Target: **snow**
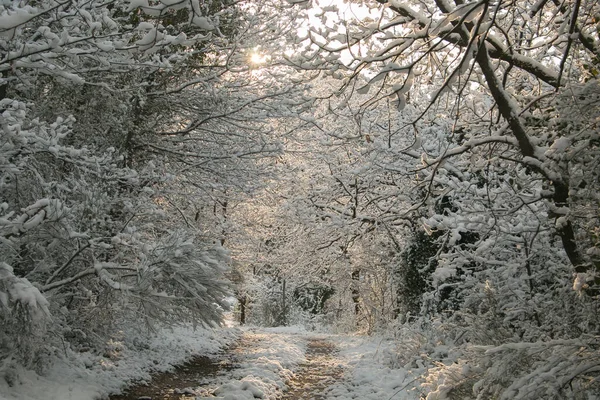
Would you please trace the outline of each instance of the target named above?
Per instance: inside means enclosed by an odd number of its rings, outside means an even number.
[[[294,377],[294,372],[305,359],[306,345],[305,337],[300,333],[302,329],[294,328],[275,330],[251,328],[245,330],[245,337],[250,338],[251,342],[246,344],[242,339],[241,356],[238,368],[232,371],[231,376],[219,387],[214,392],[217,398],[226,400],[259,398],[276,400],[287,387],[286,382]]]
[[[103,51],[108,52],[115,50],[115,47],[113,43],[109,41],[104,41],[100,42],[97,42],[96,44],[99,49]]]
[[[246,344],[240,363],[240,368],[234,370],[213,393],[220,399],[228,400],[261,398],[266,399],[275,399],[281,396],[281,391],[287,388],[286,381],[300,378],[302,373],[301,366],[306,360],[306,344],[311,340],[322,340],[334,343],[339,350],[334,356],[333,366],[343,367],[344,375],[323,392],[324,398],[331,400],[366,399],[388,399],[393,398],[409,400],[419,398],[415,390],[416,374],[420,369],[409,370],[399,364],[398,342],[380,337],[337,335],[311,332],[301,327],[282,327],[280,328],[245,329],[245,336],[253,341]]]
[[[26,7],[22,7],[12,11],[6,11],[0,15],[0,24],[3,28],[1,32],[0,37],[4,37],[11,38],[13,33],[12,29],[20,25],[24,24],[28,21],[36,17],[38,14],[36,9],[27,5]]]
[[[407,369],[402,363],[397,341],[380,337],[337,335],[311,332],[301,327],[263,328],[220,328],[213,330],[202,329],[195,331],[189,327],[179,327],[172,330],[161,330],[147,345],[134,347],[119,340],[111,340],[107,345],[116,356],[110,357],[95,356],[90,353],[69,353],[68,357],[56,361],[44,376],[21,369],[17,371],[18,383],[10,388],[4,380],[0,380],[0,400],[30,400],[53,399],[94,400],[112,393],[118,393],[130,383],[136,381],[149,381],[151,372],[166,371],[197,354],[206,355],[215,354],[238,339],[231,351],[236,368],[223,372],[206,385],[183,388],[172,388],[177,393],[227,400],[279,399],[291,380],[298,379],[303,372],[301,367],[307,360],[307,343],[313,339],[331,342],[340,350],[333,353],[333,365],[344,369],[344,375],[324,391],[325,398],[332,400],[365,399],[400,399],[409,400],[419,398],[414,387],[420,368]]]
[[[18,302],[25,306],[29,307],[30,312],[42,311],[44,314],[48,314],[48,302],[45,297],[41,294],[38,288],[32,285],[32,284],[28,279],[18,277],[13,274],[13,268],[5,262],[0,262],[0,282],[3,282],[8,285],[8,294],[1,290],[3,286],[0,286],[0,296],[1,304],[8,308],[10,298],[13,302]]]
[[[147,30],[152,29],[156,26],[152,23],[144,21],[140,22],[136,28],[136,30],[140,31],[141,30]]]
[[[420,398],[416,391],[416,380],[420,367],[408,369],[402,364],[397,342],[389,338],[373,336],[349,336],[341,335],[329,337],[340,349],[339,357],[345,365],[346,371],[342,380],[334,384],[328,389],[326,399],[331,400],[365,399],[363,400],[400,399],[408,400]]]
[[[193,329],[190,325],[159,330],[153,338],[143,345],[136,345],[113,341],[108,345],[121,351],[114,357],[104,357],[87,353],[75,353],[70,351],[61,359],[57,359],[43,376],[31,371],[19,368],[15,372],[17,383],[10,387],[5,379],[0,379],[0,400],[35,400],[50,399],[73,400],[94,400],[111,393],[118,393],[127,385],[134,381],[150,379],[150,373],[169,370],[175,365],[180,364],[196,355],[215,355],[223,348],[229,345],[241,333],[236,329]]]
[[[131,0],[128,2],[128,6],[126,11],[131,11],[134,9],[139,8],[137,7],[145,8],[149,7],[149,5],[148,0]]]
[[[564,137],[560,137],[554,141],[550,149],[554,149],[556,151],[562,151],[566,150],[570,145],[571,147],[571,142],[570,138]]]
[[[435,269],[432,275],[432,283],[434,287],[438,287],[443,282],[452,277],[456,275],[457,272],[455,267],[448,267],[440,266]]]
[[[201,16],[196,16],[192,18],[192,23],[200,28],[204,30],[210,31],[215,29],[214,25],[208,20],[208,18]]]
[[[140,47],[142,47],[147,46],[154,43],[159,40],[160,40],[159,33],[156,29],[156,28],[153,27],[145,34],[146,35],[136,42]]]

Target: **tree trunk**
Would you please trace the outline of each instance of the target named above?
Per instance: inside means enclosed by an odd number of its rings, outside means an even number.
[[[287,315],[286,294],[286,281],[284,278],[282,281],[282,316],[281,321],[282,319],[282,323],[285,327],[287,324]]]
[[[352,280],[352,285],[351,290],[354,307],[354,311],[355,315],[359,315],[360,311],[360,293],[359,289],[360,271],[359,269],[354,269],[351,276]]]
[[[4,99],[7,95],[8,83],[4,83],[6,84],[0,85],[0,101]],[[0,71],[0,76],[1,78],[5,78],[8,76],[7,71],[2,71],[1,73]]]
[[[245,325],[246,321],[246,311],[247,297],[245,295],[238,297],[238,301],[240,306],[240,325]]]

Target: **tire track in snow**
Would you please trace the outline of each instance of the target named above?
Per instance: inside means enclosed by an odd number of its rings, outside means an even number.
[[[331,385],[341,379],[344,370],[335,355],[337,351],[334,344],[326,340],[315,338],[308,338],[309,341],[306,354],[307,360],[296,374],[297,377],[288,382],[289,390],[284,393],[282,400],[326,400],[326,396],[323,392]]]

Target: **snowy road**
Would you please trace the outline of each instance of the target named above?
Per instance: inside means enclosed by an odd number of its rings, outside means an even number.
[[[169,399],[197,399],[208,398],[229,400],[262,399],[301,400],[396,399],[415,399],[419,397],[411,388],[411,374],[403,368],[394,366],[396,358],[394,344],[361,337],[317,334],[284,328],[280,329],[245,329],[237,342],[222,357],[215,359],[198,358],[171,373],[156,375],[150,384],[131,388],[127,395],[113,396],[110,400]]]
[[[229,400],[263,399],[268,400],[351,400],[416,400],[422,395],[414,378],[424,371],[407,355],[406,344],[388,338],[315,333],[296,328],[223,328],[212,330],[195,330],[190,327],[181,327],[159,332],[154,339],[142,346],[119,344],[118,353],[109,357],[87,353],[70,352],[65,360],[58,360],[43,376],[22,370],[18,384],[10,386],[0,379],[0,400],[148,400],[194,400],[207,398]],[[125,393],[108,397],[109,393],[120,393],[129,383],[129,388]],[[131,386],[131,382],[142,382],[139,386]]]

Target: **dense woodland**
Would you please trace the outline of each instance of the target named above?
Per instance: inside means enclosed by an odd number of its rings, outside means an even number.
[[[293,324],[395,336],[404,354],[419,354],[430,367],[421,384],[441,397],[493,399],[586,398],[600,392],[600,4],[595,0],[351,0],[347,1],[287,0],[0,0],[0,376],[10,382],[16,364],[39,372],[65,349],[102,351],[112,334],[121,330],[150,334],[155,327],[179,323],[218,324],[233,295],[238,318],[244,323],[271,326]],[[448,353],[432,353],[433,344],[447,344]]]

